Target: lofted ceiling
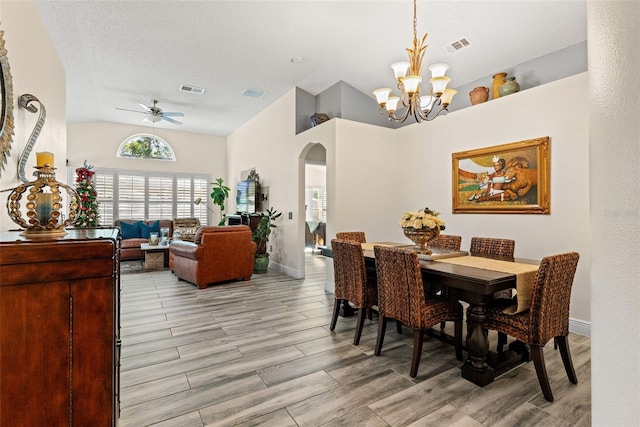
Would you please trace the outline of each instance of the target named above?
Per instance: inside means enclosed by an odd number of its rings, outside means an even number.
[[[141,109],[138,103],[149,105],[157,98],[163,111],[182,111],[181,126],[161,120],[154,127],[224,136],[231,133],[295,86],[316,95],[341,80],[372,97],[372,89],[394,86],[390,63],[406,59],[405,48],[410,46],[412,38],[413,3],[405,0],[369,1],[217,1],[94,1],[36,0],[36,5],[61,59],[67,75],[67,121],[72,122],[103,121],[152,126],[152,122],[143,122],[144,115],[115,109]],[[450,63],[451,87],[461,86],[501,70],[582,42],[586,40],[586,1],[555,0],[455,1],[420,1],[417,5],[418,36],[429,32],[423,74],[428,79],[428,65],[437,62]],[[473,45],[453,53],[447,53],[445,46],[465,36]],[[261,99],[241,96],[245,88],[266,91]],[[179,91],[181,84],[207,89],[203,95]]]

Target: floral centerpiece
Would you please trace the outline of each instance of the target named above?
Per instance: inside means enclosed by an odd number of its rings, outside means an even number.
[[[445,229],[445,222],[438,217],[439,213],[433,211],[428,208],[422,210],[403,213],[400,224],[406,237],[413,241],[416,245],[420,245],[421,253],[430,255],[431,251],[425,247],[428,242],[436,238],[440,233],[440,231]]]

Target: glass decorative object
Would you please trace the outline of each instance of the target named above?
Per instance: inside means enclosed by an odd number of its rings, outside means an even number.
[[[24,183],[12,189],[7,202],[7,207],[10,218],[18,225],[25,230],[21,235],[34,238],[41,237],[59,237],[66,234],[65,227],[74,222],[81,209],[80,199],[75,190],[55,179],[55,169],[51,166],[53,159],[53,153],[36,153],[38,160],[35,174],[36,180]],[[69,201],[69,210],[66,221],[62,212],[65,194]]]

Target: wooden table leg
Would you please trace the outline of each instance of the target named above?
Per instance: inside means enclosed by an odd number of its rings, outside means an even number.
[[[494,369],[487,364],[485,359],[489,350],[489,346],[487,334],[483,327],[486,319],[485,307],[481,304],[471,304],[467,313],[468,323],[468,331],[466,341],[468,357],[462,367],[462,377],[482,387],[494,381]]]

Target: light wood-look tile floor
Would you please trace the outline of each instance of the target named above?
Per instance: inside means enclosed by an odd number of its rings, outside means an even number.
[[[352,346],[356,317],[339,318],[335,333],[328,331],[334,295],[324,293],[325,263],[323,256],[307,254],[306,279],[296,279],[274,272],[253,276],[251,280],[212,285],[203,291],[184,281],[178,281],[169,270],[122,276],[121,313],[122,337],[120,426],[278,426],[589,426],[591,410],[590,396],[590,339],[571,333],[570,345],[579,384],[574,386],[567,379],[559,354],[550,343],[545,348],[545,358],[555,401],[550,403],[543,399],[532,362],[514,369],[482,389],[462,378],[452,347],[432,338],[426,338],[417,379],[409,378],[413,333],[405,327],[402,336],[388,326],[381,357],[373,356],[378,317],[366,322],[360,346]],[[491,347],[495,348],[495,332],[491,332]]]

